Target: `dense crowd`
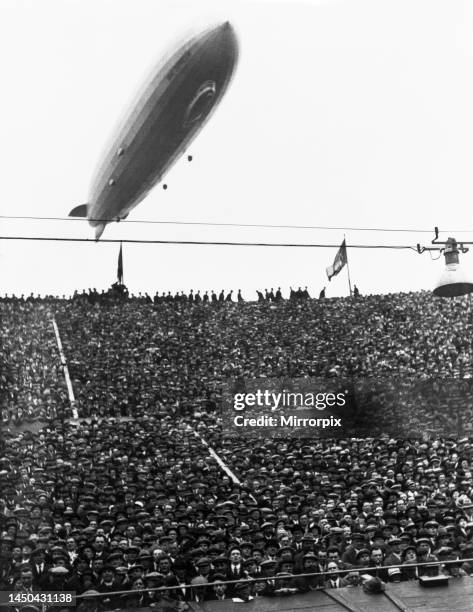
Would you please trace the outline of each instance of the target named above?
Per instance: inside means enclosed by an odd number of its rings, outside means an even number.
[[[119,299],[123,299],[158,304],[164,302],[186,303],[190,304],[231,302],[236,301],[240,303],[245,301],[240,288],[234,297],[234,290],[226,292],[223,288],[219,293],[213,290],[204,292],[191,290],[187,293],[180,291],[174,293],[157,291],[153,298],[147,293],[130,294],[127,287],[123,283],[115,282],[107,291],[103,290],[99,292],[96,288],[90,288],[81,292],[75,291],[72,297],[73,300],[80,300],[91,304],[108,302]],[[0,298],[0,302],[18,303],[49,302],[65,301],[70,298],[49,295],[44,297],[32,293],[27,296],[6,295]],[[277,289],[264,289],[264,294],[261,290],[256,290],[257,301],[279,302],[285,299],[279,286]],[[293,301],[309,299],[310,297],[307,287],[294,289],[290,286],[288,299]],[[319,294],[319,298],[325,298],[325,287]],[[359,297],[359,292],[355,285],[354,297]]]
[[[473,361],[471,337],[473,322],[469,299],[436,300],[428,292],[347,298],[321,299],[301,298],[242,303],[179,301],[147,302],[146,297],[129,298],[116,291],[108,292],[108,298],[98,298],[92,291],[67,299],[0,300],[2,358],[5,364],[0,375],[0,407],[3,423],[45,416],[49,418],[70,410],[52,320],[56,320],[66,357],[79,410],[84,415],[131,416],[142,410],[185,414],[200,406],[217,408],[221,384],[231,378],[273,378],[328,377],[353,382],[363,405],[388,404],[394,416],[396,401],[412,419],[417,418],[428,429],[445,431],[442,415],[451,415],[460,406],[465,417],[463,427],[470,422],[472,403],[470,389]],[[452,386],[440,381],[462,380]],[[365,381],[374,381],[371,392]]]
[[[317,300],[302,296],[249,302],[169,300],[130,299],[120,288],[106,298],[90,299],[90,292],[70,299],[9,299],[0,301],[1,343],[0,402],[3,422],[0,440],[0,589],[112,593],[100,599],[102,609],[151,605],[161,609],[183,609],[188,600],[273,596],[359,584],[366,573],[386,582],[415,579],[419,574],[441,572],[453,576],[473,575],[473,522],[473,445],[469,437],[445,435],[445,423],[455,422],[455,435],[471,424],[472,316],[468,299],[436,300],[427,293]],[[260,439],[258,444],[221,428],[222,385],[232,378],[302,378],[311,376],[352,383],[365,410],[387,405],[385,427],[392,416],[406,419],[411,435],[401,438],[384,435],[382,428],[370,437]],[[81,421],[73,419],[52,321],[57,323]],[[38,432],[23,431],[15,426],[36,419],[45,426]],[[438,562],[442,565],[412,567],[411,563]],[[227,469],[217,462],[207,445],[217,453]],[[363,386],[368,378],[373,381],[369,391]],[[240,580],[256,578],[250,585]]]

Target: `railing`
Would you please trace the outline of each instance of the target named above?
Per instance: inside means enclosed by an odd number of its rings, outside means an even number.
[[[468,562],[473,562],[473,558],[465,558],[467,559],[444,560],[440,560],[407,564],[388,565],[367,567],[354,567],[330,571],[302,573],[280,576],[259,576],[255,578],[243,578],[235,580],[216,581],[198,585],[186,584],[148,588],[133,590],[121,590],[93,595],[82,594],[77,596],[77,600],[89,598],[108,598],[117,596],[134,594],[149,593],[158,591],[163,593],[180,589],[188,589],[194,592],[198,590],[218,585],[250,584],[273,581],[288,580],[296,578],[305,578],[321,576],[325,578],[336,575],[353,573],[360,574],[369,572],[382,570],[397,569],[401,570],[405,569],[422,567],[431,568],[449,565],[461,565]],[[322,590],[326,587],[318,587],[313,590]]]

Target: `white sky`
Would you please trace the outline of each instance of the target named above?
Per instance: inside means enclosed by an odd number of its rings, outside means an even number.
[[[0,0],[0,71],[2,82],[0,113],[1,215],[65,216],[73,206],[87,201],[89,185],[104,147],[143,80],[163,53],[190,30],[228,18],[236,29],[240,45],[240,60],[232,83],[218,109],[191,146],[192,164],[182,157],[165,178],[167,192],[158,186],[128,217],[135,219],[432,229],[432,233],[400,234],[346,231],[348,243],[429,244],[436,224],[442,229],[472,230],[455,237],[473,239],[471,204],[473,197],[473,2],[455,0],[330,0],[300,3],[293,0],[284,2],[147,0]],[[305,249],[124,245],[125,281],[132,291],[239,288],[251,299],[255,288],[307,285],[314,295],[326,284],[328,296],[347,294],[346,271],[327,284],[324,267],[332,263],[337,249]],[[76,288],[106,288],[115,280],[118,244],[54,243],[0,241],[0,293],[70,293]],[[352,280],[365,293],[430,289],[440,273],[444,263],[410,252],[348,250]],[[179,227],[120,223],[107,226],[103,238],[126,238],[341,243],[344,231]],[[84,222],[16,221],[0,219],[0,234],[93,237],[93,230]],[[462,257],[464,267],[473,272],[473,252]]]

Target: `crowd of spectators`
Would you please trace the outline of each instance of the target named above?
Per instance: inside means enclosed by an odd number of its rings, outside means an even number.
[[[225,302],[245,302],[240,288],[235,295],[233,289],[226,292],[223,288],[218,293],[213,290],[202,292],[198,289],[195,293],[192,288],[187,294],[183,291],[171,292],[161,292],[157,291],[153,297],[146,293],[130,294],[127,287],[123,284],[116,282],[106,291],[99,292],[95,287],[80,292],[76,290],[71,298],[48,295],[44,297],[32,293],[27,296],[6,295],[0,298],[0,302],[13,303],[53,303],[72,299],[92,304],[109,302],[122,299],[158,304],[164,302],[171,302],[189,304],[197,304],[204,303],[213,304]],[[276,290],[272,289],[256,290],[257,301],[281,302],[285,299],[279,286]],[[311,298],[307,287],[295,289],[290,287],[287,300],[303,300]],[[325,288],[319,293],[319,298],[325,298]],[[358,297],[359,293],[355,285],[354,297]]]
[[[0,380],[0,405],[3,423],[70,410],[52,323],[53,317],[57,321],[79,409],[83,415],[130,416],[140,411],[165,411],[182,414],[194,410],[197,405],[217,407],[219,390],[223,382],[231,378],[329,377],[352,381],[375,381],[376,385],[369,393],[365,384],[358,393],[364,404],[390,403],[388,413],[395,415],[394,401],[428,430],[445,431],[445,418],[452,424],[460,406],[465,419],[461,427],[469,425],[472,405],[469,381],[472,375],[473,353],[471,340],[472,314],[468,297],[449,300],[434,299],[428,292],[350,298],[267,300],[260,302],[217,302],[216,308],[204,302],[174,301],[148,302],[145,296],[130,298],[112,291],[110,298],[95,298],[93,291],[69,299],[47,300],[0,301],[0,314],[2,318],[2,357],[5,363]],[[445,393],[441,391],[451,379],[461,380]],[[414,393],[408,386],[416,383]]]
[[[46,420],[69,413],[68,397],[52,321],[53,315],[47,302],[40,301],[36,303],[4,302],[0,304],[0,399],[1,423],[20,423],[37,419]]]
[[[200,301],[131,298],[117,286],[107,298],[76,295],[73,299],[8,299],[0,301],[1,343],[0,401],[2,413],[0,446],[0,589],[112,593],[100,599],[103,609],[151,604],[159,609],[182,609],[189,600],[272,596],[359,584],[366,573],[386,581],[413,580],[420,574],[440,571],[453,577],[473,575],[473,521],[473,443],[468,436],[445,436],[444,424],[463,413],[458,429],[471,422],[472,316],[468,299],[438,300],[425,293],[314,300],[307,297],[219,303],[217,308]],[[371,379],[384,387],[359,396],[369,407],[391,393],[396,379],[398,410],[409,420],[411,435],[400,439],[384,435],[337,439],[260,439],[257,445],[221,428],[222,384],[233,378],[301,378],[309,376],[353,381]],[[57,323],[81,420],[73,420],[52,321]],[[19,431],[15,425],[30,418],[46,422],[40,432]],[[411,567],[410,562],[438,562],[442,565]],[[207,446],[211,447],[228,469],[224,471]],[[227,580],[238,581],[230,585],[207,585]],[[239,580],[249,577],[257,579],[249,585]],[[141,594],[113,594],[142,589]]]

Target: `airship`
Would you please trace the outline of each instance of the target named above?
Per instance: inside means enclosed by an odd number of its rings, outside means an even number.
[[[151,78],[117,130],[111,144],[98,167],[90,191],[89,203],[75,207],[68,216],[86,218],[95,229],[95,239],[99,239],[108,223],[126,218],[131,210],[138,205],[154,186],[159,183],[170,168],[184,152],[217,107],[231,81],[238,59],[238,45],[235,31],[228,21],[194,36],[173,50],[154,70]]]

